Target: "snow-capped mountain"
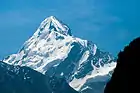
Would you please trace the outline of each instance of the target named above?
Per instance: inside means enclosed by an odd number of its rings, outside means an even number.
[[[18,53],[16,54],[11,55],[4,59],[3,61],[9,64],[14,65],[26,66],[44,74],[52,76],[54,75],[58,77],[65,77],[70,86],[76,90],[81,92],[84,93],[93,93],[90,91],[100,91],[99,93],[102,93],[100,88],[102,88],[103,89],[106,83],[110,77],[110,72],[112,72],[116,65],[116,63],[113,57],[107,52],[101,51],[95,44],[90,41],[84,40],[73,36],[70,29],[65,25],[61,22],[56,19],[56,18],[52,16],[47,18],[41,23],[41,24],[37,30],[34,34],[30,39],[26,41]],[[101,82],[105,82],[100,86],[96,88],[94,85],[96,81],[96,83]]]

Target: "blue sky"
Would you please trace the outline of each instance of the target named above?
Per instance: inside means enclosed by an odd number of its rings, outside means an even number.
[[[53,15],[65,23],[71,28],[73,35],[92,41],[98,45],[101,49],[108,51],[114,55],[115,55],[127,44],[133,39],[136,37],[140,36],[140,17],[139,19],[140,13],[138,12],[139,8],[138,4],[140,1],[138,0],[1,0],[0,7],[0,59],[4,57],[17,52],[18,50],[22,45],[35,31],[38,27],[41,21],[42,21],[47,17]]]

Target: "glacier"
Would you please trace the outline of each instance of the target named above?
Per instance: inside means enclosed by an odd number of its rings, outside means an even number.
[[[31,68],[43,74],[45,74],[51,76],[56,75],[54,76],[60,77],[64,77],[71,87],[76,90],[81,92],[82,93],[103,93],[103,90],[105,85],[108,81],[110,78],[113,71],[116,66],[116,62],[115,58],[108,52],[100,50],[97,45],[90,41],[81,39],[74,36],[71,32],[70,28],[66,25],[53,16],[49,16],[51,17],[46,18],[40,25],[36,32],[35,32],[31,38],[24,43],[22,47],[18,52],[19,53],[10,55],[2,61],[11,65],[15,65],[26,66]]]

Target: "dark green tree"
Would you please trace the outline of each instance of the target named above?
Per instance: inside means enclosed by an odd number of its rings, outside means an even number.
[[[135,39],[129,44],[129,45],[125,47],[123,51],[122,51],[118,54],[117,65],[115,69],[111,79],[106,86],[104,93],[140,93],[139,84],[138,82],[140,81],[139,74],[140,76],[140,69],[139,71],[140,65],[140,37]]]

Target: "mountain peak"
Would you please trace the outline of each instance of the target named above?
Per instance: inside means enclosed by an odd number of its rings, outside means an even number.
[[[63,24],[61,23],[60,22],[55,16],[50,16],[46,18],[42,23],[47,20],[48,20],[48,23],[51,22],[55,23],[57,20],[58,24]]]
[[[70,29],[55,17],[53,16],[51,16],[47,18],[40,24],[40,26],[37,31],[36,34],[40,35],[40,34],[45,32],[46,33],[51,33],[53,31],[57,32],[64,35],[68,35],[71,36],[72,35]]]
[[[106,83],[110,76],[110,72],[112,72],[116,65],[116,63],[113,58],[108,52],[104,52],[99,49],[94,43],[72,36],[71,35],[70,29],[60,21],[56,20],[58,19],[53,16],[50,16],[43,21],[40,26],[35,33],[30,39],[25,42],[23,46],[17,54],[14,54],[9,56],[3,60],[5,62],[9,64],[14,65],[26,66],[31,68],[46,75],[51,76],[56,75],[54,76],[65,78],[71,87],[80,92],[84,93],[86,92],[82,92],[86,90],[88,91],[95,91],[97,87],[95,87],[100,84],[96,84],[101,82],[101,88],[96,90],[102,91],[100,90],[104,88],[105,81]],[[88,90],[87,86],[88,87],[92,87],[92,86],[96,86],[92,89]],[[95,83],[93,85],[93,79]],[[100,76],[104,76],[103,78]],[[61,93],[63,92],[58,92]],[[98,92],[101,93],[103,92]]]
[[[58,19],[54,16],[51,16],[46,19],[56,20]]]

